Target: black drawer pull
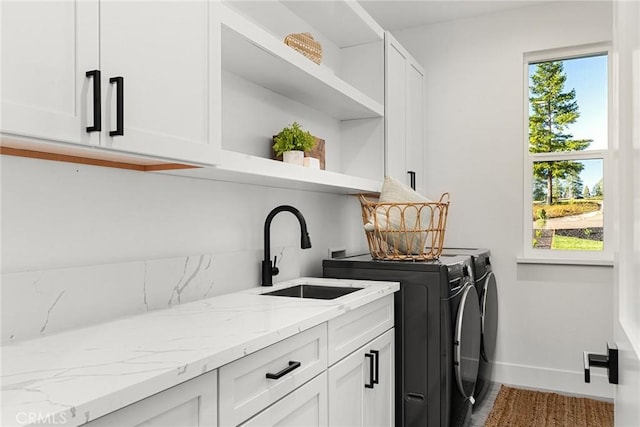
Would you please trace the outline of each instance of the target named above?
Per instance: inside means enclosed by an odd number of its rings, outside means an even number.
[[[124,135],[124,93],[124,81],[123,77],[119,76],[110,78],[109,81],[112,84],[116,83],[116,130],[108,132],[110,136],[120,136]]]
[[[374,355],[375,361],[375,375],[373,380],[373,384],[379,384],[379,351],[377,350],[370,350],[370,354],[371,353]]]
[[[93,78],[93,125],[85,127],[87,132],[101,131],[101,74],[100,70],[92,70],[86,72],[86,78]]]
[[[374,359],[374,355],[366,352],[365,357],[370,360],[369,369],[369,383],[364,384],[365,388],[374,388],[374,383],[375,385],[374,378],[374,363],[375,365]]]
[[[293,361],[289,361],[287,367],[280,371],[274,374],[272,373],[268,373],[266,374],[266,378],[276,380],[289,373],[301,366],[301,362]]]

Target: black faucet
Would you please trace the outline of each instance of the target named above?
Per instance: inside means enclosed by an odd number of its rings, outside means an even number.
[[[276,266],[275,258],[272,266],[270,256],[270,226],[273,219],[279,212],[286,211],[290,212],[296,216],[300,224],[301,232],[301,248],[306,249],[311,248],[311,244],[304,217],[298,209],[288,205],[282,205],[273,209],[268,215],[265,221],[264,230],[264,259],[262,262],[262,286],[272,286],[272,276],[276,275],[280,272]]]

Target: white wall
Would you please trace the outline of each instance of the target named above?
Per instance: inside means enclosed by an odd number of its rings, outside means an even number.
[[[204,180],[85,165],[2,156],[2,273],[76,266],[81,266],[206,253],[234,252],[252,249],[262,252],[264,220],[271,209],[282,204],[290,204],[300,209],[306,219],[313,247],[300,252],[300,272],[304,274],[321,274],[321,266],[318,260],[325,257],[329,246],[341,246],[352,234],[364,233],[360,230],[349,229],[343,220],[344,215],[353,216],[361,222],[359,207],[354,197]],[[272,246],[299,247],[299,226],[294,216],[284,211],[273,220],[271,232]],[[254,269],[257,280],[260,269],[257,259],[239,259],[234,268]]]
[[[601,375],[589,385],[583,383],[582,350],[603,352],[612,336],[612,269],[607,267],[584,267],[517,264],[516,257],[522,253],[523,165],[523,53],[528,52],[611,40],[611,4],[602,2],[559,2],[405,30],[395,35],[426,69],[426,194],[451,193],[451,201],[446,242],[450,246],[477,246],[490,248],[498,282],[500,303],[498,348],[495,380],[506,383],[578,393],[612,397],[612,389]]]
[[[353,251],[366,247],[359,204],[356,197],[204,180],[109,168],[7,156],[1,156],[2,337],[3,342],[15,341],[191,300],[260,285],[260,265],[263,255],[263,229],[266,216],[276,205],[287,204],[297,207],[305,217],[312,244],[312,249],[300,250],[300,229],[296,218],[287,211],[274,217],[271,229],[271,256],[277,255],[281,274],[274,277],[274,282],[302,276],[322,276],[321,260],[327,257],[328,248],[345,247]],[[175,291],[188,285],[180,301]]]

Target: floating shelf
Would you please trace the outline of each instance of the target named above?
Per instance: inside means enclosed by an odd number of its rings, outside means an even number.
[[[228,8],[223,8],[222,31],[222,67],[226,70],[272,91],[311,107],[339,120],[346,120],[383,117],[385,107],[338,77],[330,69],[315,64],[264,30],[253,24],[245,18]]]
[[[217,167],[199,168],[158,171],[158,173],[213,180],[234,182],[281,188],[343,194],[370,193],[378,193],[382,186],[382,182],[338,173],[329,171],[313,169],[226,150],[222,150],[221,165]]]
[[[341,48],[381,41],[384,39],[384,29],[355,1],[283,1],[282,3],[296,14],[301,17],[313,27],[329,37],[336,45]]]

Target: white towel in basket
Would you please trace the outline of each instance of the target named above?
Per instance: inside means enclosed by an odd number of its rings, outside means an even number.
[[[378,203],[395,203],[395,206],[383,206],[376,208],[375,214],[364,227],[367,231],[378,230],[389,245],[393,247],[401,254],[422,254],[427,244],[431,245],[429,239],[429,232],[423,230],[432,228],[432,217],[430,208],[421,208],[421,205],[411,205],[411,203],[433,203],[433,201],[423,196],[404,184],[390,177],[385,178]],[[404,223],[401,222],[404,217]]]

